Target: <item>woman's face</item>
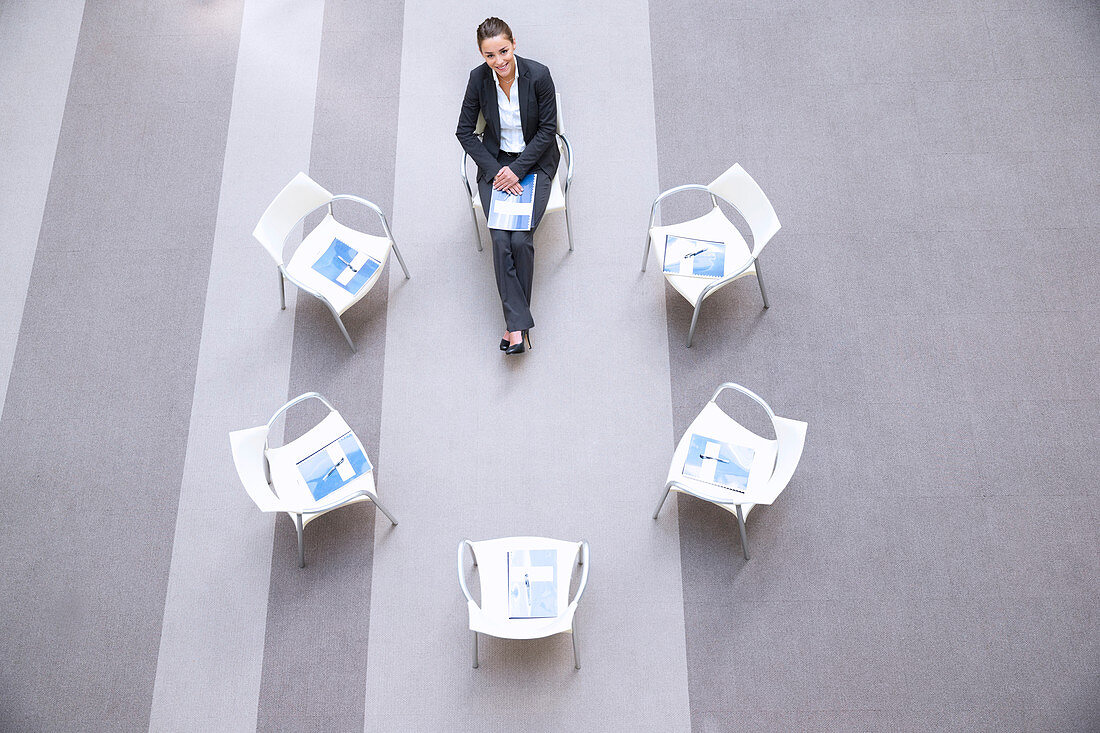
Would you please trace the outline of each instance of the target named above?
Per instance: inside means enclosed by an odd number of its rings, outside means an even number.
[[[483,40],[480,45],[480,51],[487,64],[492,68],[497,75],[505,79],[512,78],[515,66],[514,55],[515,43],[501,35]]]

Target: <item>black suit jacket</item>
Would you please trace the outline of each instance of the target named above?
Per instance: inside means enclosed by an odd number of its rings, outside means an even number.
[[[556,97],[554,83],[547,67],[535,61],[516,56],[515,60],[519,71],[520,108],[522,129],[526,147],[517,160],[510,164],[512,171],[521,179],[534,168],[553,178],[561,156],[555,138],[557,127]],[[500,147],[500,122],[496,93],[495,72],[484,63],[471,71],[455,134],[464,149],[478,166],[477,180],[492,180],[502,166],[496,160]],[[483,114],[487,123],[481,140],[474,134],[479,112]]]

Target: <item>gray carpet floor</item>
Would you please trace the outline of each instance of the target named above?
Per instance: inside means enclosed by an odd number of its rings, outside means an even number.
[[[0,0],[0,256],[0,471],[6,519],[0,538],[0,730],[980,730],[1100,730],[1100,581],[1096,257],[1100,218],[1100,6],[1091,1],[566,3],[509,10],[521,54],[548,63],[563,97],[567,133],[579,157],[571,212],[577,251],[568,254],[563,217],[551,213],[538,231],[535,350],[508,362],[495,351],[501,328],[488,253],[476,253],[452,132],[467,71],[478,63],[472,29],[500,7],[413,0],[364,4],[331,0],[203,3]],[[414,279],[393,271],[344,319],[360,350],[352,355],[323,306],[292,293],[281,313],[273,263],[249,233],[273,194],[301,169],[333,191],[360,194],[387,210]],[[297,569],[295,529],[287,517],[260,514],[238,485],[226,432],[263,423],[286,398],[312,389],[331,397],[363,440],[398,528],[366,504],[331,514],[306,527],[307,568]],[[649,202],[662,189],[710,180],[739,161],[767,192],[783,225],[761,258],[771,309],[750,277],[726,288],[705,303],[692,349],[684,346],[692,309],[655,271],[637,272]],[[670,502],[656,523],[650,518],[675,441],[722,381],[747,385],[781,414],[810,424],[803,460],[784,494],[748,518],[747,562],[731,514],[686,496]],[[530,533],[592,542],[591,583],[577,621],[583,668],[574,672],[568,639],[482,643],[482,669],[473,670],[453,551],[458,539]],[[720,404],[752,428],[768,430],[759,408],[727,395]],[[700,212],[703,202],[689,195],[666,209],[665,222]],[[286,421],[285,438],[306,430],[317,415],[303,409]]]

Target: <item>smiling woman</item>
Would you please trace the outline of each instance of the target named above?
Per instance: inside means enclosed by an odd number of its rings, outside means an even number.
[[[516,44],[510,27],[501,18],[489,17],[477,27],[477,41],[484,63],[471,71],[460,114],[456,135],[464,149],[477,164],[477,179],[483,211],[488,217],[493,189],[515,195],[523,192],[521,182],[529,173],[536,172],[531,227],[524,232],[490,228],[497,285],[504,313],[506,332],[499,348],[507,354],[523,353],[530,342],[528,331],[534,324],[530,309],[534,259],[533,234],[545,210],[560,157],[555,140],[557,120],[555,87],[547,66],[515,55]],[[479,112],[486,120],[484,133],[479,140],[475,132]]]

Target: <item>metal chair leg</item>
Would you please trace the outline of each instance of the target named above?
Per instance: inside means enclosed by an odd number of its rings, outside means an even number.
[[[749,560],[749,555],[747,549],[747,542],[745,526],[741,505],[737,503],[736,508],[736,512],[741,542],[745,560]]]
[[[648,256],[650,250],[651,242],[651,238],[649,233],[647,232],[642,264],[641,270],[644,272],[646,271]]]
[[[405,275],[405,279],[410,279],[410,276],[407,267],[399,250],[397,246],[395,241],[391,239],[391,246]]]
[[[473,668],[478,668],[479,664],[478,655],[478,634],[475,630],[473,633]]]
[[[386,517],[391,521],[392,525],[396,526],[398,523],[396,519],[390,513],[380,502],[376,496],[372,495],[371,497],[377,508],[381,510]]]
[[[305,558],[303,536],[303,520],[301,514],[295,514],[295,523],[297,532],[299,556],[299,567],[302,568],[305,566]]]
[[[701,308],[701,302],[695,306],[686,344],[689,349],[691,347],[694,333]]]
[[[471,206],[471,212],[475,233],[477,248],[479,252],[483,251],[483,247],[480,234],[480,230],[478,220],[476,214],[476,210]]]
[[[665,487],[665,489],[655,511],[653,515],[653,519],[656,520],[671,489],[671,485]]]
[[[757,258],[755,265],[756,274],[763,301],[765,310],[769,308],[768,300],[766,295],[764,283],[762,279],[759,260]]]
[[[333,314],[341,332],[345,338],[354,354],[357,350],[348,332],[339,315]]]
[[[286,310],[285,287],[285,279],[283,273],[281,269],[278,270],[279,277],[281,310]]]
[[[576,619],[574,616],[572,634],[571,632],[574,655],[575,665],[575,669],[579,670],[580,668],[578,650],[577,648]]]
[[[568,193],[565,194],[566,203],[566,207],[564,211],[567,228],[567,234],[569,245],[569,251],[574,251],[573,238],[571,224],[571,220],[569,214]]]

